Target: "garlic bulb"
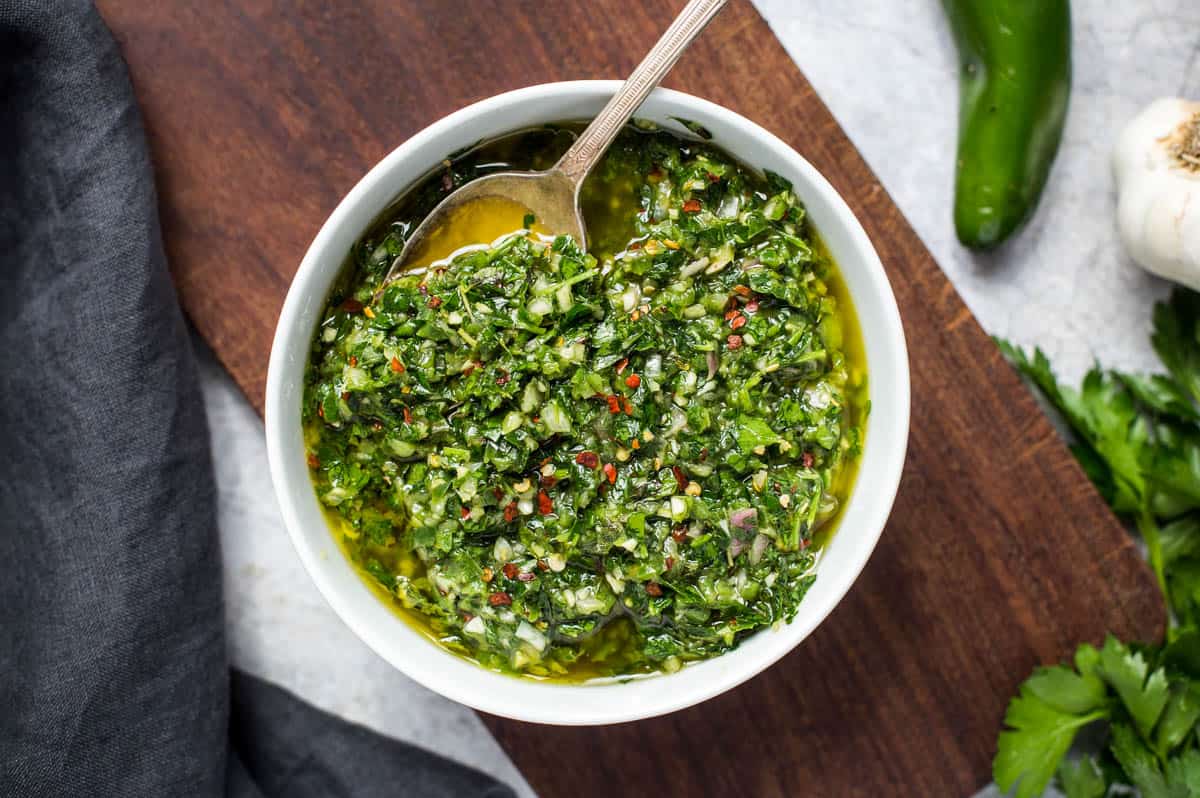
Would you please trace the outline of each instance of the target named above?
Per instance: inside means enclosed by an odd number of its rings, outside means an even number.
[[[1200,291],[1200,103],[1176,98],[1163,98],[1152,103],[1130,122],[1121,133],[1114,152],[1114,163],[1118,192],[1118,225],[1121,238],[1129,255],[1146,270]]]

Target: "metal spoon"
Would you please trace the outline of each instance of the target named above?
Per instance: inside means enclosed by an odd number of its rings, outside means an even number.
[[[452,218],[464,212],[468,205],[482,201],[508,200],[528,210],[547,233],[571,235],[586,249],[586,229],[580,206],[580,188],[587,176],[637,109],[676,63],[686,48],[726,4],[729,0],[690,0],[663,35],[600,113],[552,168],[541,172],[501,172],[479,178],[463,186],[445,198],[412,233],[383,281],[385,285],[405,270],[415,253],[419,253],[434,233],[445,227]],[[480,243],[463,241],[462,245]]]

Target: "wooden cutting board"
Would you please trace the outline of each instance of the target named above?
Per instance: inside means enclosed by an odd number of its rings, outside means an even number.
[[[1032,666],[1065,657],[1079,640],[1099,641],[1107,630],[1140,640],[1158,638],[1164,621],[1155,585],[1124,530],[1109,513],[1018,379],[1002,359],[890,198],[748,0],[736,0],[685,57],[666,83],[725,105],[772,129],[815,164],[845,196],[879,250],[897,293],[911,352],[913,407],[909,459],[893,517],[865,573],[831,617],[800,648],[761,676],[719,698],[664,718],[612,727],[560,729],[484,718],[538,792],[545,796],[631,796],[966,795],[988,780],[990,758],[1007,699]],[[343,194],[382,156],[428,123],[474,100],[520,86],[556,80],[624,76],[664,28],[684,0],[370,0],[327,2],[101,0],[99,6],[124,50],[143,109],[157,172],[165,243],[186,312],[260,411],[272,332],[288,283],[313,235]]]

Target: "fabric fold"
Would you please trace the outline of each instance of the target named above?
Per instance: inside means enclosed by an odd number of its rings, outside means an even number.
[[[90,3],[67,0],[0,0],[0,795],[179,796],[510,796],[511,790],[480,773],[313,709],[278,687],[235,674],[231,718],[213,476],[197,370],[166,266],[158,225],[153,179],[139,115],[123,60],[110,33]]]

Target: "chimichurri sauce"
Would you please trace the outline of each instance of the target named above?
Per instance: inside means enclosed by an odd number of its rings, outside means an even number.
[[[625,131],[584,188],[591,250],[537,233],[536,220],[491,218],[478,223],[480,246],[407,273],[374,296],[407,234],[448,191],[490,170],[548,168],[578,130],[569,125],[527,131],[460,153],[394,205],[355,245],[316,333],[306,380],[303,412],[313,484],[346,553],[389,600],[437,641],[488,668],[542,678],[586,679],[665,671],[730,650],[753,631],[792,619],[814,578],[814,559],[852,485],[866,410],[864,362],[853,313],[833,265],[789,185],[777,176],[752,173],[715,147],[642,126]]]

